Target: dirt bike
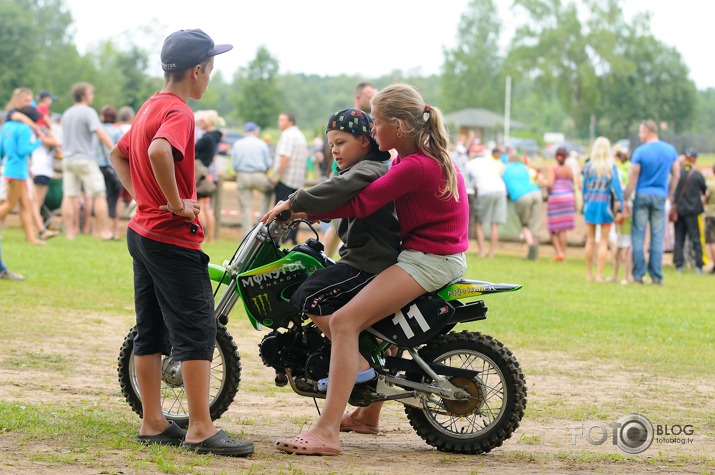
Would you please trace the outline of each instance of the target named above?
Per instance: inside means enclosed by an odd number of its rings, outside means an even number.
[[[435,292],[429,292],[360,334],[360,351],[377,373],[375,379],[355,385],[349,401],[353,406],[365,406],[378,401],[397,401],[403,404],[410,424],[425,442],[441,451],[472,454],[489,452],[511,436],[523,417],[527,400],[527,388],[518,361],[503,344],[489,336],[471,331],[451,332],[457,324],[485,320],[487,309],[483,300],[473,300],[477,296],[518,290],[522,285],[498,284],[473,280],[459,280]],[[218,326],[209,397],[211,418],[218,419],[227,410],[238,390],[242,366],[237,347],[226,327],[230,313],[240,299],[255,330],[266,327],[271,330],[258,345],[263,364],[276,370],[275,383],[279,387],[289,384],[296,394],[313,398],[325,398],[326,394],[318,390],[318,380],[327,377],[330,358],[330,342],[311,321],[289,302],[291,295],[306,278],[318,269],[335,264],[324,253],[318,234],[310,222],[304,220],[284,221],[277,219],[268,224],[258,223],[244,238],[231,259],[222,265],[209,264],[209,276],[215,282],[216,314]],[[166,417],[183,426],[188,425],[188,414],[179,362],[165,355],[162,365],[162,405]],[[134,411],[142,415],[141,399],[132,354],[135,327],[126,337],[119,354],[118,373],[122,392]],[[316,236],[290,249],[281,248],[282,239],[304,222]],[[389,356],[391,346],[397,348],[396,356]]]

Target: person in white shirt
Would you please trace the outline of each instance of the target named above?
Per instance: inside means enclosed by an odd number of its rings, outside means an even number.
[[[501,152],[499,148],[493,148],[491,156],[478,156],[468,162],[466,166],[469,182],[473,183],[476,190],[475,212],[476,218],[476,233],[478,248],[478,256],[485,257],[485,227],[490,230],[490,243],[487,257],[492,258],[498,242],[499,234],[499,224],[506,224],[507,216],[506,188],[501,176],[503,169],[503,165],[500,160]]]

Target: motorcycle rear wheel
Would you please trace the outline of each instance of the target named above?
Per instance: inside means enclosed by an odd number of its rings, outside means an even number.
[[[212,420],[220,418],[232,402],[238,390],[241,369],[240,358],[237,347],[232,337],[224,325],[218,323],[216,344],[211,365],[209,397],[209,407]],[[179,362],[174,362],[171,356],[163,356],[162,361],[162,381],[161,392],[163,412],[166,418],[184,428],[188,426],[189,418],[186,394],[183,385]],[[118,359],[118,377],[122,393],[134,412],[143,417],[141,398],[135,369],[133,353],[133,342],[138,330],[134,327],[130,331],[123,342]]]
[[[433,396],[428,400],[424,400],[421,408],[406,406],[405,411],[412,426],[418,435],[430,445],[444,452],[471,454],[486,453],[502,444],[517,429],[525,411],[527,400],[527,390],[524,376],[516,359],[503,344],[489,336],[474,332],[463,331],[439,336],[424,346],[418,353],[426,361],[478,371],[480,375],[473,379],[462,377],[450,377],[451,383],[464,389],[473,396],[468,401],[450,401]],[[408,379],[429,382],[430,378],[411,373],[406,375]]]

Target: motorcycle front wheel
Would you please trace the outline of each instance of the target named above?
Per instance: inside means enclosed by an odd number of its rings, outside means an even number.
[[[422,408],[406,406],[405,411],[412,426],[420,437],[430,445],[444,452],[471,454],[485,453],[502,445],[503,441],[509,438],[517,428],[524,413],[527,400],[527,390],[524,377],[517,360],[503,344],[489,336],[474,332],[464,332],[442,335],[429,342],[418,352],[425,361],[479,372],[478,376],[472,378],[461,376],[448,378],[452,384],[465,390],[471,397],[466,400],[447,400],[431,394],[422,399]],[[412,373],[406,375],[411,380],[432,381],[427,376]]]
[[[209,407],[212,420],[218,419],[228,408],[236,395],[240,381],[241,364],[237,347],[232,337],[224,325],[218,323],[216,343],[210,369]],[[180,362],[175,362],[171,356],[162,356],[162,367],[161,401],[163,412],[166,418],[184,428],[188,426],[189,417],[186,393],[184,388]],[[133,344],[137,331],[133,327],[125,338],[120,350],[118,361],[118,377],[122,393],[132,409],[141,417],[143,417],[141,398],[134,361]]]

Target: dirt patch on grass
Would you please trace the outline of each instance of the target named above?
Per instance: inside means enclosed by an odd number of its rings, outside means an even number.
[[[241,387],[234,403],[217,424],[232,434],[255,441],[256,453],[247,459],[196,456],[171,448],[158,449],[102,447],[66,447],[61,437],[39,442],[18,432],[0,433],[0,473],[22,474],[235,473],[365,473],[395,474],[416,473],[487,473],[522,474],[564,472],[701,473],[713,470],[713,438],[712,415],[715,411],[714,384],[668,378],[642,368],[637,371],[599,360],[578,361],[565,354],[511,348],[525,371],[529,391],[527,413],[518,430],[503,446],[479,457],[437,452],[414,433],[399,403],[386,403],[378,436],[347,434],[342,436],[343,455],[336,457],[300,457],[281,454],[272,447],[275,439],[305,430],[318,417],[313,401],[273,385],[273,370],[262,365],[256,347],[264,334],[235,319],[228,326],[239,347],[243,369]],[[132,323],[131,317],[114,315],[88,315],[58,316],[49,311],[39,318],[55,318],[59,325],[74,325],[73,331],[39,341],[30,335],[5,344],[0,350],[0,401],[55,406],[87,405],[118,412],[131,420],[134,416],[120,393],[116,375],[116,364],[119,348]],[[628,455],[612,444],[610,437],[601,445],[590,445],[581,432],[574,437],[573,425],[582,424],[585,429],[598,422],[608,426],[624,415],[636,412],[644,413],[655,424],[694,424],[695,430],[690,444],[655,442],[642,454]],[[32,359],[32,365],[22,367],[23,358],[29,354],[42,355]]]

